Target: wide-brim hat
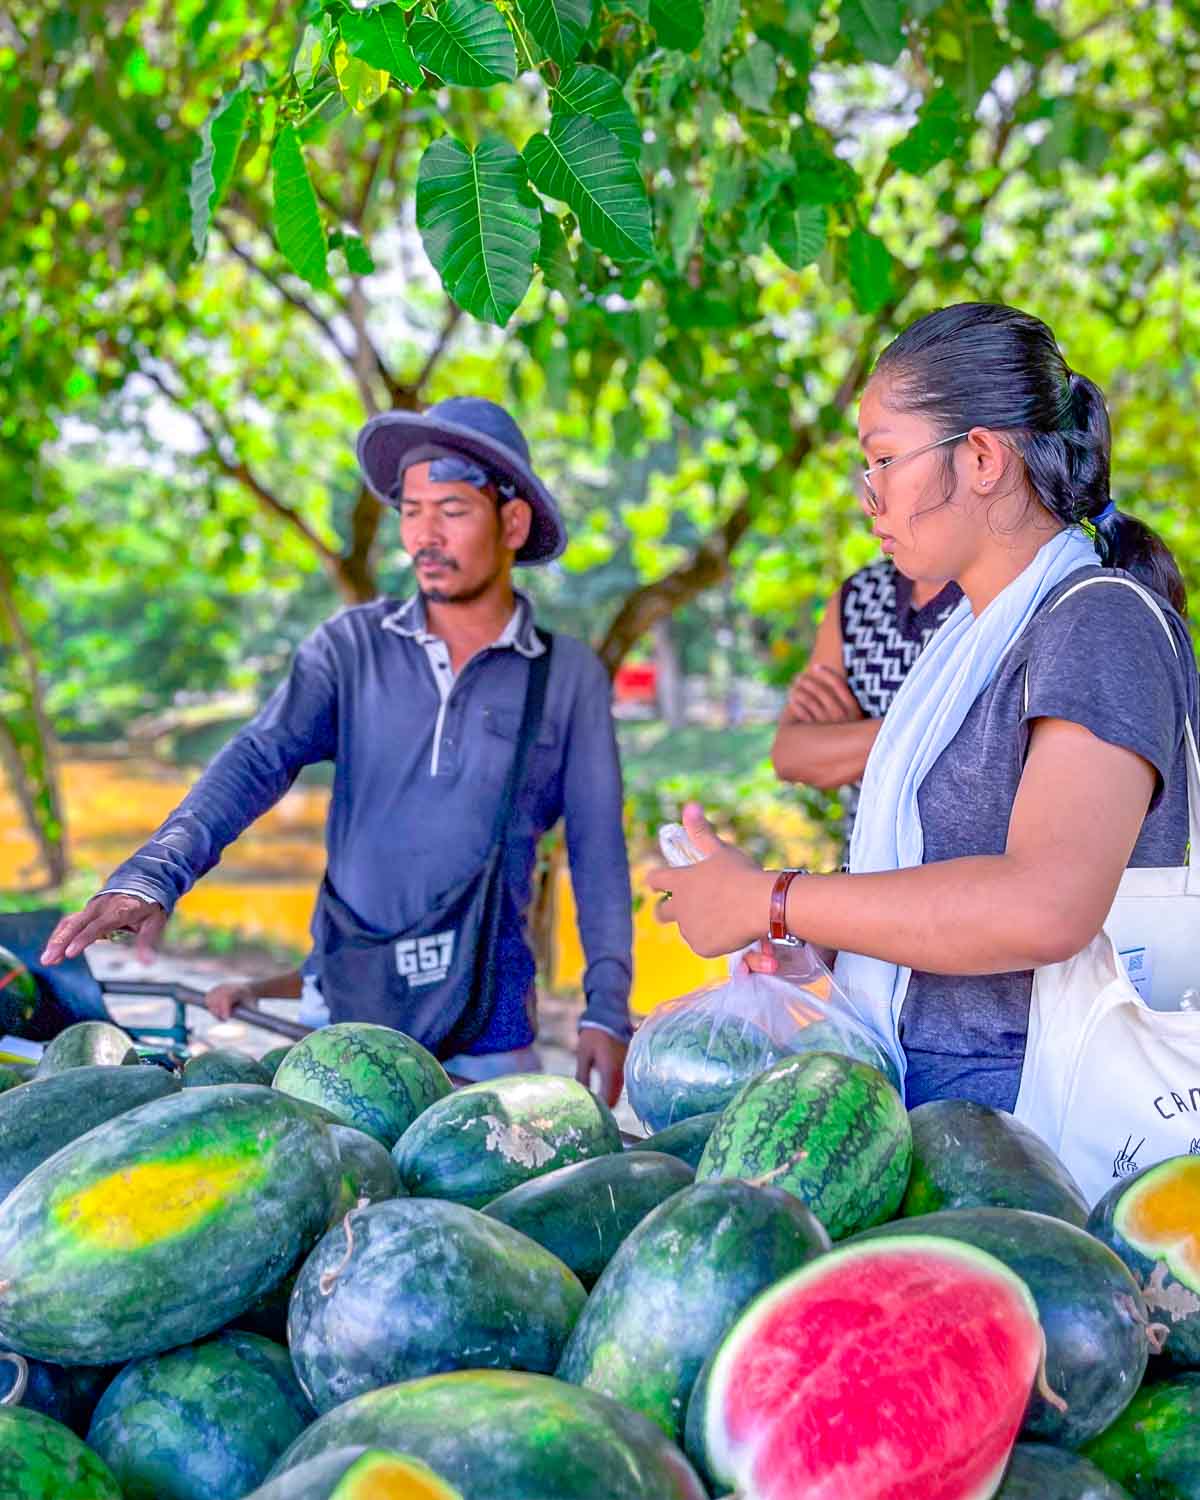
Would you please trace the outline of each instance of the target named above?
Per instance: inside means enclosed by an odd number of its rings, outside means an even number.
[[[485,398],[461,396],[444,399],[423,412],[391,411],[372,417],[361,430],[357,442],[357,457],[368,487],[380,501],[394,507],[399,503],[397,481],[405,468],[439,452],[448,452],[475,462],[492,476],[511,485],[516,495],[528,502],[533,513],[529,536],[514,558],[518,564],[544,564],[562,555],[567,543],[566,529],[553,495],[532,469],[528,445],[516,422],[504,408]]]

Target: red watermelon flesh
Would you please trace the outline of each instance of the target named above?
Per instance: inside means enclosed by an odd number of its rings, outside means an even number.
[[[1007,1266],[983,1252],[926,1236],[858,1244],[830,1253],[781,1281],[751,1305],[721,1345],[707,1383],[704,1435],[711,1468],[719,1478],[755,1500],[985,1500],[999,1487],[1043,1354],[1043,1338],[1032,1295]]]

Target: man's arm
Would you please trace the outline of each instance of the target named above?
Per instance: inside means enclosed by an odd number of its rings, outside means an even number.
[[[611,705],[611,685],[600,661],[588,653],[567,731],[563,794],[566,840],[581,939],[587,961],[584,979],[586,1006],[581,1022],[577,1061],[580,1080],[588,1083],[593,1065],[601,1075],[601,1090],[614,1104],[622,1086],[624,1054],[632,1034],[628,1003],[632,980],[632,897],[623,823],[623,787]]]
[[[82,911],[65,916],[51,935],[41,961],[49,965],[80,953],[92,942],[122,930],[139,931],[148,924],[160,929],[179,898],[218,861],[225,847],[282,797],[304,765],[333,757],[336,751],[337,695],[332,648],[320,629],[299,648],[288,675],[257,716],[220,751],[185,798],[141,849],[113,873],[102,890]]]
[[[780,779],[830,789],[859,781],[883,719],[867,719],[849,687],[843,665],[840,620],[840,594],[835,594],[827,606],[818,629],[808,666],[791,684],[772,750],[772,762]]]

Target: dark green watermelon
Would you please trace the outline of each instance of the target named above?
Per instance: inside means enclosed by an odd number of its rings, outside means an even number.
[[[1167,1382],[1143,1387],[1107,1430],[1086,1446],[1083,1452],[1091,1461],[1138,1500],[1200,1500],[1200,1373],[1184,1372]]]
[[[1185,1369],[1200,1367],[1200,1157],[1189,1155],[1166,1159],[1118,1182],[1096,1203],[1086,1225],[1089,1231],[1118,1254],[1141,1287],[1149,1318],[1163,1330],[1162,1356],[1173,1368]]]
[[[300,1270],[289,1309],[288,1341],[297,1375],[318,1412],[388,1383],[465,1367],[520,1369],[548,1373],[554,1369],[586,1298],[581,1284],[562,1262],[524,1235],[467,1207],[437,1200],[396,1199],[355,1211],[325,1236]]]
[[[403,1182],[413,1195],[449,1199],[477,1209],[521,1183],[571,1163],[622,1150],[621,1132],[609,1108],[575,1079],[545,1074],[518,1074],[468,1085],[429,1107],[400,1138],[393,1152]]]
[[[0,1064],[0,1093],[4,1093],[29,1081],[33,1075],[32,1070],[26,1073],[11,1065]]]
[[[332,1450],[290,1469],[249,1496],[245,1500],[387,1500],[468,1500],[461,1491],[440,1480],[419,1460],[409,1459],[392,1451],[355,1445]],[[405,1479],[402,1487],[395,1467],[388,1460],[394,1461]]]
[[[180,1092],[178,1080],[160,1068],[84,1066],[32,1080],[0,1096],[0,1198],[4,1197],[27,1175],[65,1145],[105,1122],[153,1100]]]
[[[273,1079],[280,1065],[292,1050],[292,1042],[285,1045],[270,1049],[259,1060],[260,1064],[270,1075]]]
[[[965,1100],[948,1099],[928,1102],[910,1111],[913,1145],[912,1169],[900,1213],[909,1217],[941,1210],[987,1206],[1019,1208],[1047,1214],[1083,1228],[1087,1218],[1087,1201],[1062,1162],[1033,1131],[1006,1112]]]
[[[82,1066],[97,1065],[107,1066],[136,1065],[140,1060],[128,1034],[109,1022],[91,1020],[76,1023],[64,1029],[48,1043],[36,1070],[36,1076],[45,1077]]]
[[[276,1460],[312,1420],[313,1413],[296,1380],[286,1349],[245,1332],[225,1332],[209,1342],[187,1346],[127,1365],[107,1389],[96,1410],[88,1436],[89,1445],[108,1463],[128,1500],[231,1500],[263,1482]]]
[[[112,1363],[162,1351],[218,1330],[279,1282],[326,1229],[338,1190],[338,1157],[328,1130],[303,1104],[254,1084],[181,1090],[107,1121],[42,1163],[9,1194],[0,1217],[0,1339],[27,1355],[65,1364]]]
[[[712,1009],[703,994],[660,1007],[639,1027],[630,1046],[625,1073],[627,1096],[636,1116],[649,1131],[656,1132],[698,1114],[721,1111],[747,1081],[788,1054],[788,1049],[774,1043],[769,1032],[748,1020]]]
[[[1034,1297],[1046,1339],[1045,1382],[1060,1401],[1058,1405],[1034,1391],[1022,1430],[1025,1436],[1077,1449],[1117,1419],[1142,1381],[1152,1343],[1137,1283],[1116,1255],[1086,1232],[1059,1219],[1018,1209],[978,1208],[953,1210],[898,1221],[869,1231],[862,1239],[905,1234],[937,1234],[975,1246],[1002,1261],[1028,1285]]]
[[[182,1081],[184,1087],[192,1087],[227,1084],[253,1084],[270,1085],[273,1075],[254,1058],[231,1049],[210,1049],[189,1059],[183,1068]]]
[[[438,1060],[415,1040],[392,1028],[366,1023],[348,1022],[322,1027],[294,1045],[275,1073],[274,1086],[284,1093],[325,1107],[343,1123],[372,1135],[390,1150],[400,1136],[432,1104],[450,1093],[452,1086]]]
[[[36,1016],[40,998],[37,980],[24,963],[7,948],[0,946],[0,1035],[29,1036],[34,1032],[30,1025]]]
[[[391,1154],[373,1137],[347,1126],[331,1125],[330,1133],[337,1148],[340,1170],[340,1193],[332,1217],[336,1223],[346,1212],[365,1203],[374,1203],[406,1194]]]
[[[275,1478],[331,1450],[357,1446],[395,1450],[421,1459],[472,1500],[671,1500],[705,1500],[705,1490],[685,1458],[651,1421],[602,1396],[541,1375],[509,1371],[471,1370],[433,1376],[368,1392],[324,1414],[298,1438],[276,1467]],[[270,1496],[293,1500],[292,1492],[282,1483]]]
[[[652,1211],[621,1245],[600,1278],[566,1346],[558,1371],[559,1378],[611,1397],[654,1421],[675,1441],[682,1439],[689,1395],[703,1363],[742,1310],[765,1288],[829,1248],[828,1236],[809,1210],[786,1191],[721,1180],[685,1188]]]
[[[0,1405],[9,1402],[40,1413],[62,1424],[81,1437],[85,1437],[95,1407],[103,1391],[116,1372],[113,1366],[81,1366],[67,1367],[30,1358],[24,1359],[26,1383],[19,1402],[13,1401],[13,1394],[19,1380],[16,1363],[2,1358],[9,1352],[0,1344]]]
[[[1078,1453],[1044,1444],[1020,1443],[1014,1449],[1003,1481],[993,1500],[1130,1500],[1128,1492],[1109,1478],[1091,1462]]]
[[[698,1167],[703,1151],[720,1115],[720,1111],[714,1111],[692,1116],[628,1146],[626,1150],[656,1152],[676,1157],[694,1170]]]
[[[835,1241],[889,1218],[898,1210],[908,1181],[911,1153],[911,1129],[901,1098],[885,1077],[872,1067],[837,1054],[818,1052],[787,1058],[747,1084],[727,1108],[711,1134],[697,1170],[697,1182],[732,1177],[785,1189],[807,1204]]]
[[[105,1462],[65,1426],[39,1412],[16,1406],[0,1408],[0,1495],[5,1500],[123,1500],[121,1489]]]
[[[591,1288],[621,1243],[653,1208],[693,1182],[694,1171],[676,1157],[647,1151],[610,1154],[563,1167],[510,1190],[487,1205],[484,1212],[529,1236],[568,1265],[586,1287]]]

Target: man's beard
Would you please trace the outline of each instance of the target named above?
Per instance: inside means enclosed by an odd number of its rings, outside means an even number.
[[[444,587],[421,588],[421,597],[427,603],[433,603],[441,605],[465,605],[473,603],[491,588],[495,582],[498,573],[494,573],[478,583],[457,591],[452,591]]]

